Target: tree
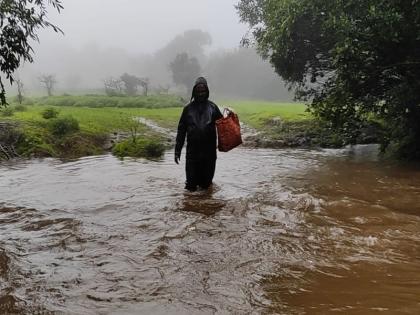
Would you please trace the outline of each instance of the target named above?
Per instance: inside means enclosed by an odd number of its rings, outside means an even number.
[[[165,64],[173,60],[176,55],[184,52],[191,56],[195,56],[200,62],[204,62],[205,56],[204,50],[204,46],[208,46],[212,43],[212,39],[209,33],[198,29],[192,29],[186,31],[182,34],[178,35],[174,38],[166,45],[161,49],[156,52],[155,57],[156,59]]]
[[[384,148],[394,147],[401,157],[420,159],[420,56],[420,1],[374,0],[350,0],[346,1],[332,0],[241,0],[237,6],[242,21],[250,24],[252,36],[244,39],[244,43],[250,43],[254,40],[260,54],[265,58],[269,59],[275,70],[295,91],[297,97],[309,101],[312,112],[319,117],[328,121],[337,128],[356,128],[364,121],[373,117],[382,121],[387,131],[382,143]]]
[[[136,76],[127,74],[128,73],[124,73],[120,78],[123,83],[124,83],[125,87],[125,91],[127,95],[131,96],[136,95],[138,91],[138,87],[141,86],[143,90],[143,93],[146,97],[148,93],[149,83],[149,79],[147,78],[140,78]]]
[[[50,28],[57,32],[62,32],[58,27],[47,21],[47,9],[48,5],[52,5],[59,13],[63,7],[60,0],[5,0],[0,2],[0,71],[2,75],[0,78],[0,106],[7,105],[4,84],[2,80],[3,74],[12,85],[14,81],[13,73],[18,69],[22,61],[33,62],[32,56],[33,50],[29,40],[34,40],[38,41],[37,31],[41,28]]]
[[[125,89],[126,94],[130,96],[136,95],[138,90],[138,87],[140,83],[140,79],[138,77],[124,73],[120,78],[123,83],[124,83]]]
[[[17,101],[20,103],[18,104],[22,104],[23,100],[24,85],[20,78],[16,80],[17,90],[18,94],[17,95]]]
[[[42,75],[39,77],[39,81],[43,84],[47,91],[48,96],[52,96],[53,95],[52,92],[54,88],[54,87],[57,82],[55,78],[55,75],[51,74],[44,74],[46,75]]]
[[[143,90],[143,95],[146,96],[148,95],[149,88],[150,82],[149,78],[141,78],[140,81],[140,86],[142,86]]]
[[[168,66],[175,58],[179,54],[184,52],[191,56],[196,57],[201,65],[206,64],[206,49],[211,44],[212,40],[209,33],[200,30],[196,30],[188,30],[177,35],[161,48],[154,53],[149,60],[144,63],[142,72],[145,72],[150,79],[157,84],[164,84],[162,85],[172,84],[172,75],[169,67]]]
[[[174,60],[170,63],[169,67],[172,73],[173,80],[175,84],[184,86],[188,89],[194,81],[201,73],[201,68],[197,58],[193,57],[190,58],[186,52],[179,54],[178,53]]]
[[[167,95],[169,94],[170,86],[171,85],[160,85],[155,89],[157,90],[155,90],[158,95]]]
[[[105,79],[104,82],[105,91],[106,95],[111,96],[118,96],[123,94],[123,81],[120,79],[115,79],[111,77]]]

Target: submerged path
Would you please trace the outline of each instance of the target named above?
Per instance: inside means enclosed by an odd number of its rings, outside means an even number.
[[[369,146],[356,149],[332,150],[262,150],[238,148],[227,154],[219,154],[214,187],[208,192],[186,193],[183,189],[184,165],[174,165],[172,152],[168,152],[162,161],[153,161],[128,159],[121,161],[110,155],[85,158],[66,163],[53,159],[1,163],[0,168],[0,313],[29,314],[247,314],[417,314],[420,310],[420,169],[412,167],[387,164],[375,158]]]

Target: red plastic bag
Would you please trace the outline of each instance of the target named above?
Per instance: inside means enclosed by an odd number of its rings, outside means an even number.
[[[237,114],[226,108],[225,108],[223,113],[227,112],[227,115],[217,120],[216,123],[218,139],[218,150],[222,152],[227,152],[241,144],[242,144],[242,140],[239,120]]]

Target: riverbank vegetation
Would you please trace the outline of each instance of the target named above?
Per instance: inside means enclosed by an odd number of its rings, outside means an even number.
[[[114,146],[112,150],[113,154],[121,158],[128,157],[146,157],[152,159],[156,158],[160,158],[163,154],[165,150],[165,146],[160,140],[155,138],[141,139],[132,139],[130,138],[118,143]]]
[[[42,157],[75,158],[88,155],[101,154],[114,148],[113,153],[120,157],[129,156],[155,158],[162,154],[166,146],[165,137],[155,132],[143,124],[136,121],[136,117],[144,117],[149,119],[160,118],[160,122],[169,117],[169,121],[174,121],[179,114],[182,104],[180,98],[171,96],[137,97],[76,96],[62,96],[59,97],[26,99],[24,109],[18,110],[20,105],[12,104],[0,111],[0,119],[3,123],[3,135],[0,142],[4,148],[2,158],[9,158],[14,156],[31,157]],[[133,131],[136,141],[125,141],[128,137],[132,139]],[[100,100],[103,100],[104,107],[100,107]],[[116,104],[121,107],[111,107],[112,104]],[[62,104],[73,104],[73,106],[66,106]],[[118,146],[114,145],[121,142]]]
[[[270,61],[276,71],[295,92],[296,97],[309,102],[312,113],[336,129],[356,131],[374,118],[382,122],[385,134],[381,139],[382,149],[394,153],[399,158],[420,160],[420,154],[420,49],[420,13],[418,1],[355,0],[345,1],[305,0],[301,1],[249,0],[242,0],[236,5],[242,21],[250,26],[250,36],[243,41],[255,43],[261,56]]]
[[[307,105],[300,103],[283,103],[251,101],[228,101],[223,103],[224,106],[232,107],[239,115],[240,120],[258,132],[247,136],[247,144],[256,147],[275,147],[279,148],[286,147],[321,147],[338,148],[350,144],[360,144],[379,143],[383,134],[383,128],[380,123],[372,119],[360,124],[358,129],[335,128],[331,123],[318,119],[309,112]]]
[[[12,146],[12,152],[3,155],[3,159],[15,155],[26,157],[43,157],[76,158],[81,156],[100,154],[109,151],[120,157],[129,156],[138,157],[157,158],[163,154],[164,150],[173,144],[174,138],[167,133],[158,132],[138,121],[139,117],[146,119],[167,130],[175,132],[182,109],[182,100],[177,96],[126,97],[89,96],[56,96],[58,97],[25,99],[25,105],[12,104],[0,111],[0,120],[12,130],[9,136],[2,136],[3,147]],[[308,111],[304,103],[283,103],[256,101],[234,101],[222,100],[217,102],[221,110],[225,107],[232,108],[238,115],[244,127],[243,131],[246,145],[258,147],[340,147],[347,144],[378,142],[381,126],[373,121],[357,130],[334,130],[331,125],[315,119]],[[110,105],[119,103],[119,107]],[[131,104],[137,104],[136,108]],[[104,106],[100,107],[103,101]]]

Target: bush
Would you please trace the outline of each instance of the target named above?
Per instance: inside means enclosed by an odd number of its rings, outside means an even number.
[[[144,146],[144,148],[145,156],[148,157],[154,158],[158,158],[162,156],[165,150],[165,148],[163,144],[159,142],[151,141]]]
[[[132,139],[128,139],[115,145],[113,149],[113,154],[119,157],[136,157],[155,158],[159,158],[163,155],[165,148],[163,144],[158,140],[154,139],[142,140],[138,140],[134,142]]]
[[[42,136],[38,134],[35,134],[27,130],[26,129],[24,136],[21,140],[17,145],[17,149],[18,153],[22,156],[29,157],[49,157],[57,155],[52,145],[45,142]]]
[[[25,97],[23,100],[22,104],[25,105],[29,106],[34,105],[34,103],[33,99]]]
[[[59,112],[59,111],[54,108],[51,107],[46,109],[41,113],[43,118],[48,119],[56,118],[58,116]]]
[[[70,116],[67,117],[59,118],[52,120],[50,126],[49,125],[52,134],[56,136],[63,136],[80,130],[79,123],[76,119]]]
[[[75,99],[70,97],[61,97],[56,99],[50,103],[54,103],[51,105],[60,106],[74,106],[75,102]]]
[[[15,106],[14,109],[15,111],[19,111],[22,112],[27,110],[26,106],[22,105],[23,104],[19,104]]]
[[[14,113],[14,109],[10,107],[7,107],[1,110],[2,117],[3,116],[8,117],[13,116]]]

